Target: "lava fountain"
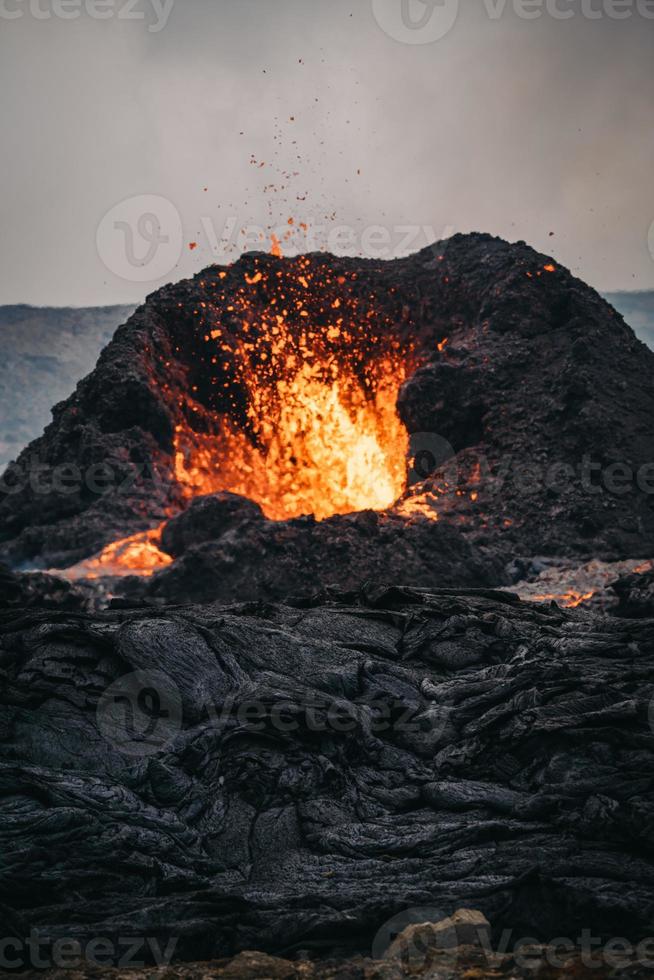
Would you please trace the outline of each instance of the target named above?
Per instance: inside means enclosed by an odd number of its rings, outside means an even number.
[[[383,312],[374,294],[359,287],[356,275],[333,275],[309,256],[293,261],[254,257],[249,268],[215,269],[215,279],[199,282],[207,297],[192,310],[192,320],[178,326],[175,347],[156,358],[154,371],[174,418],[174,477],[186,502],[197,496],[226,490],[258,502],[267,518],[280,521],[311,514],[317,519],[369,509],[383,511],[398,501],[406,486],[409,437],[395,409],[400,387],[421,362],[408,322],[402,322],[403,312]],[[158,529],[111,543],[93,561],[94,574],[110,569],[150,574],[169,560],[157,549]],[[442,350],[443,337],[435,345]]]
[[[268,518],[278,521],[312,513],[317,519],[365,509],[382,510],[392,505],[404,491],[408,435],[396,412],[397,392],[417,362],[411,344],[403,344],[374,306],[374,297],[359,298],[343,278],[321,278],[307,258],[289,271],[258,269],[245,277],[241,286],[196,314],[202,317],[204,380],[183,394],[180,407],[184,419],[177,424],[175,435],[175,476],[187,497],[222,491],[237,493],[258,502]]]

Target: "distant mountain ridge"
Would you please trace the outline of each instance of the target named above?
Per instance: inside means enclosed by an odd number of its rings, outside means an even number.
[[[0,307],[0,472],[50,422],[52,406],[69,396],[80,379],[92,370],[102,349],[110,340],[116,328],[130,316],[135,307],[126,305],[84,308],[67,308],[37,307],[21,304]]]
[[[625,320],[632,328],[641,341],[647,344],[650,348],[654,349],[654,290],[648,291],[623,291],[603,294],[605,299],[623,316]]]
[[[51,420],[51,408],[71,394],[79,380],[94,368],[100,352],[111,339],[117,327],[126,321],[136,307],[128,305],[77,308],[37,307],[22,304],[0,306],[0,473],[32,439],[38,436]],[[620,312],[642,341],[654,350],[654,290],[608,293],[603,296]]]

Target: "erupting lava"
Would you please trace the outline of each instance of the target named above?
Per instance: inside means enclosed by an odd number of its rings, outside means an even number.
[[[396,410],[399,388],[420,362],[401,306],[393,316],[381,312],[376,297],[360,285],[355,274],[339,276],[312,259],[281,260],[275,255],[213,272],[211,279],[199,282],[208,299],[181,315],[178,346],[155,362],[156,380],[177,419],[174,440],[174,476],[186,499],[226,490],[258,502],[267,518],[280,521],[311,514],[320,520],[336,514],[389,508],[401,497],[406,485],[409,438]],[[97,556],[74,571],[90,577],[126,573],[148,575],[170,561],[158,547],[160,528],[111,543]]]
[[[368,396],[356,378],[345,373],[337,380],[326,380],[320,367],[304,364],[296,374],[278,380],[271,386],[254,387],[248,412],[254,441],[230,421],[219,436],[194,435],[189,446],[188,431],[179,426],[176,438],[176,477],[191,496],[227,490],[257,501],[270,519],[281,520],[312,513],[319,520],[335,514],[368,509],[382,510],[392,505],[404,490],[408,436],[395,411],[397,391],[403,377],[398,365],[382,364],[378,367],[389,376],[381,378],[374,396]]]
[[[258,502],[269,519],[282,520],[312,513],[319,520],[335,514],[390,507],[405,489],[408,436],[396,412],[397,393],[413,364],[412,349],[404,349],[375,309],[373,296],[357,297],[352,281],[319,277],[308,260],[300,260],[293,275],[281,267],[276,273],[256,268],[237,287],[197,314],[202,317],[205,375],[204,384],[191,385],[180,406],[188,421],[177,425],[175,440],[175,475],[188,497],[228,490]]]

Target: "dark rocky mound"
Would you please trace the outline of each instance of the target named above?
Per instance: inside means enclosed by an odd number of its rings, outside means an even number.
[[[654,736],[647,717],[654,688],[654,625],[537,607],[500,593],[438,592],[370,586],[364,593],[328,597],[303,605],[215,605],[86,615],[36,610],[0,614],[0,728],[4,745],[0,773],[0,929],[4,936],[29,936],[32,927],[45,946],[57,939],[123,941],[146,936],[164,950],[173,939],[177,958],[200,960],[256,949],[290,958],[300,949],[324,956],[370,950],[373,937],[389,918],[417,905],[445,918],[459,908],[479,909],[492,923],[494,942],[506,927],[515,938],[577,937],[585,927],[598,937],[649,938],[654,908]]]
[[[418,354],[423,364],[401,391],[398,410],[423,458],[428,457],[435,437],[449,441],[456,453],[456,474],[414,486],[411,493],[437,489],[440,519],[506,559],[521,555],[595,555],[608,560],[654,554],[653,474],[642,470],[654,461],[654,357],[606,302],[562,267],[521,243],[511,245],[486,235],[459,235],[403,260],[381,262],[316,255],[291,260],[250,253],[228,268],[211,267],[196,277],[158,290],[119,330],[92,373],[69,400],[55,407],[53,422],[7,475],[0,505],[1,553],[10,562],[40,561],[44,566],[67,566],[115,539],[158,523],[185,507],[186,499],[175,477],[175,432],[179,425],[198,436],[219,433],[229,420],[248,430],[248,397],[234,354],[246,333],[253,341],[250,370],[263,371],[267,342],[256,335],[257,318],[280,296],[297,289],[302,277],[311,277],[302,312],[288,310],[287,326],[295,338],[312,323],[314,355],[337,356],[344,344],[327,331],[333,304],[338,301],[354,332],[361,369],[381,346]],[[248,319],[233,312],[247,294]],[[214,328],[220,329],[219,347],[204,341]]]
[[[491,586],[503,582],[503,565],[467,542],[456,528],[424,520],[408,521],[391,513],[364,512],[332,517],[318,523],[312,516],[283,522],[267,521],[256,504],[230,493],[196,498],[185,512],[169,521],[162,532],[162,548],[178,560],[148,580],[130,580],[128,594],[162,598],[172,602],[204,602],[214,600],[280,599],[287,596],[314,594],[332,586],[344,590],[355,589],[368,579],[388,579],[423,586],[448,587],[453,581],[463,588]]]

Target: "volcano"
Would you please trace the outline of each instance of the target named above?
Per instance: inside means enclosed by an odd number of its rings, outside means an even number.
[[[393,262],[255,253],[158,291],[120,327],[92,373],[53,412],[53,422],[5,473],[1,503],[0,630],[0,728],[6,748],[0,764],[0,926],[6,936],[36,936],[47,950],[68,939],[83,948],[102,935],[119,963],[120,942],[156,943],[183,960],[223,958],[251,949],[300,960],[298,968],[251,952],[223,976],[401,976],[395,964],[343,963],[343,956],[378,954],[398,921],[448,920],[459,909],[490,924],[492,943],[592,934],[650,941],[654,888],[651,842],[654,683],[651,558],[654,553],[654,357],[612,308],[549,256],[484,235],[468,234]],[[620,619],[549,602],[536,583],[529,603],[502,587],[539,562],[547,584],[561,561],[586,563],[567,606],[579,606],[592,568],[621,566]],[[315,974],[305,958],[338,960]],[[516,975],[510,952],[500,975]]]
[[[317,254],[288,258],[251,252],[229,267],[216,266],[152,295],[117,332],[93,371],[53,413],[53,423],[6,471],[0,505],[1,557],[14,567],[65,568],[85,560],[88,575],[137,572],[153,577],[147,587],[153,594],[228,597],[229,569],[246,570],[252,596],[279,597],[302,583],[356,585],[387,567],[409,585],[501,585],[505,564],[534,554],[612,560],[650,556],[654,551],[654,431],[654,356],[609,305],[549,256],[484,235],[456,235],[403,260],[379,262]],[[182,514],[193,535],[164,530]]]

